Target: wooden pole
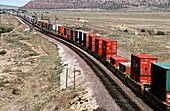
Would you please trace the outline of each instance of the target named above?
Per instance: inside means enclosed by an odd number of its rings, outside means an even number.
[[[67,86],[68,76],[68,68],[66,68],[66,88],[67,90]]]
[[[74,69],[74,90],[75,88],[75,67]]]
[[[56,23],[56,14],[55,16],[55,25]]]

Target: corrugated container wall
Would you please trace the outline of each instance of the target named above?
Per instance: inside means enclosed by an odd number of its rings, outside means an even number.
[[[155,63],[157,62],[157,58],[144,54],[132,54],[131,57],[131,78],[135,80],[135,81],[141,83],[139,84],[146,83],[150,83],[151,81],[151,63]]]
[[[89,49],[93,51],[95,51],[95,39],[97,38],[101,38],[99,36],[95,35],[92,36],[91,34],[89,37]]]
[[[151,74],[152,79],[151,80],[151,93],[160,100],[166,102],[169,106],[170,104],[170,63],[152,63],[151,66],[152,69]]]
[[[62,26],[57,27],[60,28],[58,30],[58,34],[61,36],[65,35],[64,34],[64,28],[66,27]]]
[[[70,34],[71,32],[71,40],[75,41],[75,30],[71,30]]]
[[[89,47],[89,38],[90,34],[92,36],[95,34],[91,33],[84,33],[83,35],[84,37],[83,46],[87,48]]]
[[[102,51],[106,52],[107,53],[113,53],[117,54],[117,41],[109,39],[105,39],[104,41],[103,39],[102,47]]]
[[[108,53],[102,52],[102,56],[104,60],[109,61],[110,61],[110,57],[115,56],[117,56],[117,54],[112,53]]]
[[[95,41],[95,51],[98,55],[102,55],[102,41],[106,38],[96,38]]]

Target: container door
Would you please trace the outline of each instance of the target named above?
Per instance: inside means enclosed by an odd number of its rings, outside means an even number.
[[[166,91],[170,91],[170,70],[167,70],[166,73]]]
[[[149,72],[149,67],[150,65],[148,59],[142,59],[141,66],[141,75],[150,75]]]

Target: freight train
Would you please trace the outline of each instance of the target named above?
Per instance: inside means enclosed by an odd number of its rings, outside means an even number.
[[[46,22],[42,20],[38,20],[22,13],[20,13],[17,15],[34,26],[41,29],[42,30],[50,33],[54,35],[59,36],[64,39],[78,46],[92,55],[102,63],[120,79],[126,84],[135,92],[143,97],[145,97],[156,109],[161,110],[169,110],[170,106],[170,63],[157,63],[157,58],[144,54],[131,54],[131,62],[129,62],[124,58],[120,56],[117,56],[117,41],[109,39],[103,38],[99,36],[89,32],[81,30],[77,30],[70,28],[68,28],[62,25],[54,24]]]

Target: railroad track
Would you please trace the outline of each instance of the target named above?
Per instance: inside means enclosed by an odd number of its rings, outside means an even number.
[[[57,36],[56,38],[56,35],[48,32],[39,28],[40,27],[34,27],[36,30],[62,43],[70,48],[76,53],[83,59],[85,60],[85,61],[94,72],[99,78],[102,83],[103,83],[105,87],[109,92],[112,97],[119,105],[123,110],[130,111],[141,111],[141,110],[126,94],[117,84],[107,73],[104,69],[104,67],[103,65],[99,65],[96,61],[93,61],[96,59],[92,59],[92,56],[91,56],[86,52],[78,47],[69,42],[65,40],[61,39],[61,36]],[[31,27],[31,24],[24,20],[21,20],[25,23]]]

